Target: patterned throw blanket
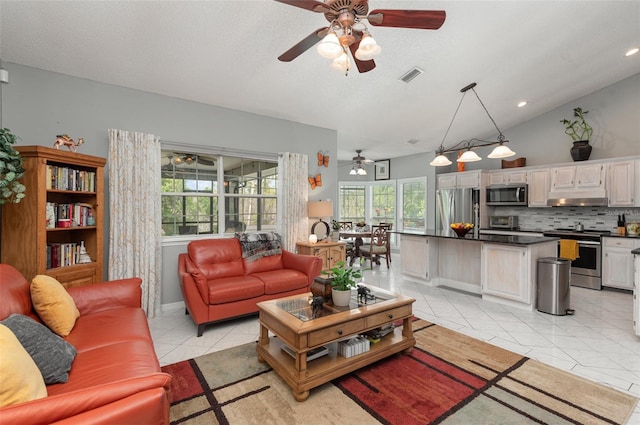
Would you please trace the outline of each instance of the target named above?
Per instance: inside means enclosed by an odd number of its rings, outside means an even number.
[[[248,262],[252,262],[266,256],[277,255],[282,253],[282,243],[281,236],[277,233],[271,232],[269,233],[235,233],[235,237],[239,240],[242,250],[242,257],[246,259]]]

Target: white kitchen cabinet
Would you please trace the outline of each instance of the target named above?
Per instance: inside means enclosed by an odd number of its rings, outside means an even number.
[[[633,296],[633,323],[635,334],[640,336],[640,254],[635,255],[635,276]]]
[[[482,172],[478,170],[476,171],[472,171],[453,173],[440,174],[437,178],[438,184],[438,189],[468,188],[480,188],[482,181]]]
[[[551,192],[570,190],[587,190],[600,189],[604,190],[605,180],[605,164],[590,164],[583,165],[559,167],[552,169]]]
[[[425,280],[430,280],[429,271],[429,240],[427,237],[402,235],[401,240],[401,269],[403,274]]]
[[[549,169],[536,169],[528,172],[528,207],[547,207],[547,203],[550,187]]]
[[[634,266],[634,257],[631,251],[636,248],[640,248],[640,241],[627,238],[603,237],[602,272],[602,286],[611,287],[622,289],[633,290]]]
[[[482,257],[481,277],[482,293],[527,304],[531,303],[530,277],[531,273],[529,257],[527,254],[527,248],[509,245],[489,244],[484,244],[482,248]]]
[[[527,184],[527,171],[523,169],[524,170],[497,171],[493,171],[488,174],[488,185],[498,185],[502,184],[506,185],[511,184]]]
[[[636,177],[636,169],[640,161],[628,160],[629,161],[613,162],[608,164],[608,191],[609,207],[617,207],[640,206],[640,201],[636,193],[638,189],[635,181]]]

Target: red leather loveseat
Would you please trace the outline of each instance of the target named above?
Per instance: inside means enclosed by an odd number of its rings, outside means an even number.
[[[207,324],[225,319],[251,314],[258,311],[256,303],[267,300],[308,292],[315,277],[319,276],[322,266],[321,259],[314,256],[295,254],[282,249],[281,254],[270,255],[251,261],[243,257],[243,251],[237,237],[190,241],[186,253],[179,254],[178,272],[183,296],[187,311],[198,326],[197,336],[201,336]]]
[[[154,348],[145,314],[141,308],[141,281],[138,277],[70,288],[68,292],[80,313],[70,333],[64,339],[74,347],[77,353],[71,364],[67,382],[46,385],[46,397],[0,407],[0,424],[169,424],[169,401],[168,394],[171,376],[161,371]],[[27,316],[42,323],[33,307],[29,282],[12,266],[0,263],[0,320],[4,320],[13,314]],[[0,346],[0,357],[7,354],[1,351],[5,348]]]

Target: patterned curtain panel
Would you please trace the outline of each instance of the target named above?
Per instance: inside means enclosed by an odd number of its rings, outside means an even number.
[[[307,240],[308,234],[308,219],[307,215],[308,185],[307,181],[308,157],[305,153],[278,153],[278,205],[277,228],[282,238],[283,248],[294,253],[297,241]]]
[[[110,280],[139,276],[142,280],[142,306],[151,319],[159,311],[161,291],[161,196],[160,192],[161,166],[161,145],[154,135],[120,130],[109,129],[109,177],[110,221],[108,274]]]

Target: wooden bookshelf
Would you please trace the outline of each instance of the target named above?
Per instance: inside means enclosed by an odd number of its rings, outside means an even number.
[[[96,283],[103,280],[104,169],[106,159],[98,157],[40,146],[15,146],[22,156],[25,171],[22,182],[26,187],[26,195],[19,204],[4,204],[2,214],[2,254],[1,261],[17,268],[29,282],[36,274],[45,274],[55,278],[67,287]],[[65,205],[81,205],[88,208],[95,222],[86,219],[86,210],[83,218],[73,216],[70,227],[50,227],[59,225],[56,220],[47,225],[47,204],[56,206]],[[87,252],[91,259],[90,263],[77,264],[77,256],[67,257],[66,264],[58,258],[58,262],[51,263],[51,257],[47,255],[48,247],[64,245],[67,251],[78,249],[83,241]],[[51,180],[61,178],[72,185],[61,186],[51,185]],[[54,177],[51,170],[59,171]]]

